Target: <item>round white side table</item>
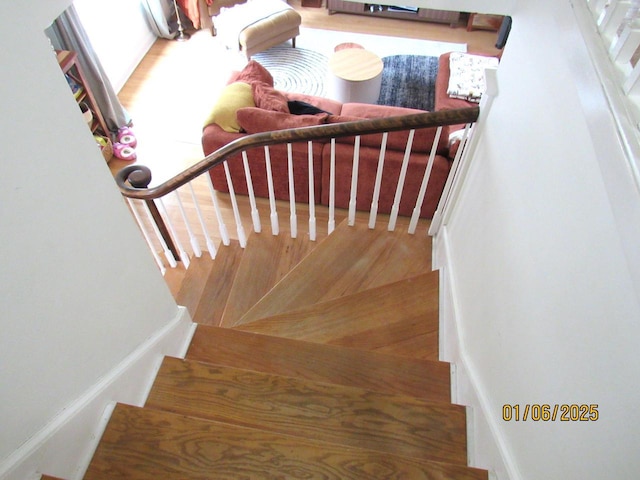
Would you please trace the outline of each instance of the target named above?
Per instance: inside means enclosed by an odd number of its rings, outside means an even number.
[[[382,76],[383,62],[377,55],[367,50],[359,48],[349,48],[336,51],[329,60],[328,67],[328,89],[330,97],[343,103],[352,102],[376,104],[379,96]]]

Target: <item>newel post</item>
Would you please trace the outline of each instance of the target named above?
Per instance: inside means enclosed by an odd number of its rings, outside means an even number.
[[[146,189],[149,185],[151,181],[151,170],[147,167],[136,165],[132,165],[121,170],[118,174],[119,179],[128,181],[133,188],[142,189]],[[153,199],[146,199],[145,202],[153,219],[161,235],[173,257],[176,261],[180,261],[180,256],[178,251],[166,225]]]

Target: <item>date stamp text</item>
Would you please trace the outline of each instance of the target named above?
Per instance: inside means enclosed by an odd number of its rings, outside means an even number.
[[[502,410],[502,417],[503,421],[532,421],[536,422],[561,421],[565,422],[586,421],[597,421],[599,417],[598,404],[556,404],[552,405],[546,404],[504,404]]]

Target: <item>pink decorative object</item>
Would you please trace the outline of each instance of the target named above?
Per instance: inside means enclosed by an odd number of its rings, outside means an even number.
[[[123,127],[118,130],[116,137],[116,141],[119,143],[130,146],[130,147],[135,148],[137,145],[137,140],[132,130],[128,127]]]
[[[123,160],[132,161],[136,160],[137,156],[135,150],[131,146],[123,144],[118,142],[113,145],[113,155],[117,158]]]

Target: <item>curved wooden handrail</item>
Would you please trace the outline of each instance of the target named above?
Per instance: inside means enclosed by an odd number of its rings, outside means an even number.
[[[479,107],[467,108],[372,119],[266,132],[244,136],[222,147],[187,169],[161,184],[151,188],[147,188],[152,178],[148,167],[137,165],[125,167],[116,174],[116,181],[123,195],[130,198],[149,200],[161,197],[184,185],[213,167],[223,162],[230,156],[251,148],[269,145],[361,135],[470,123],[475,122],[479,115]]]

